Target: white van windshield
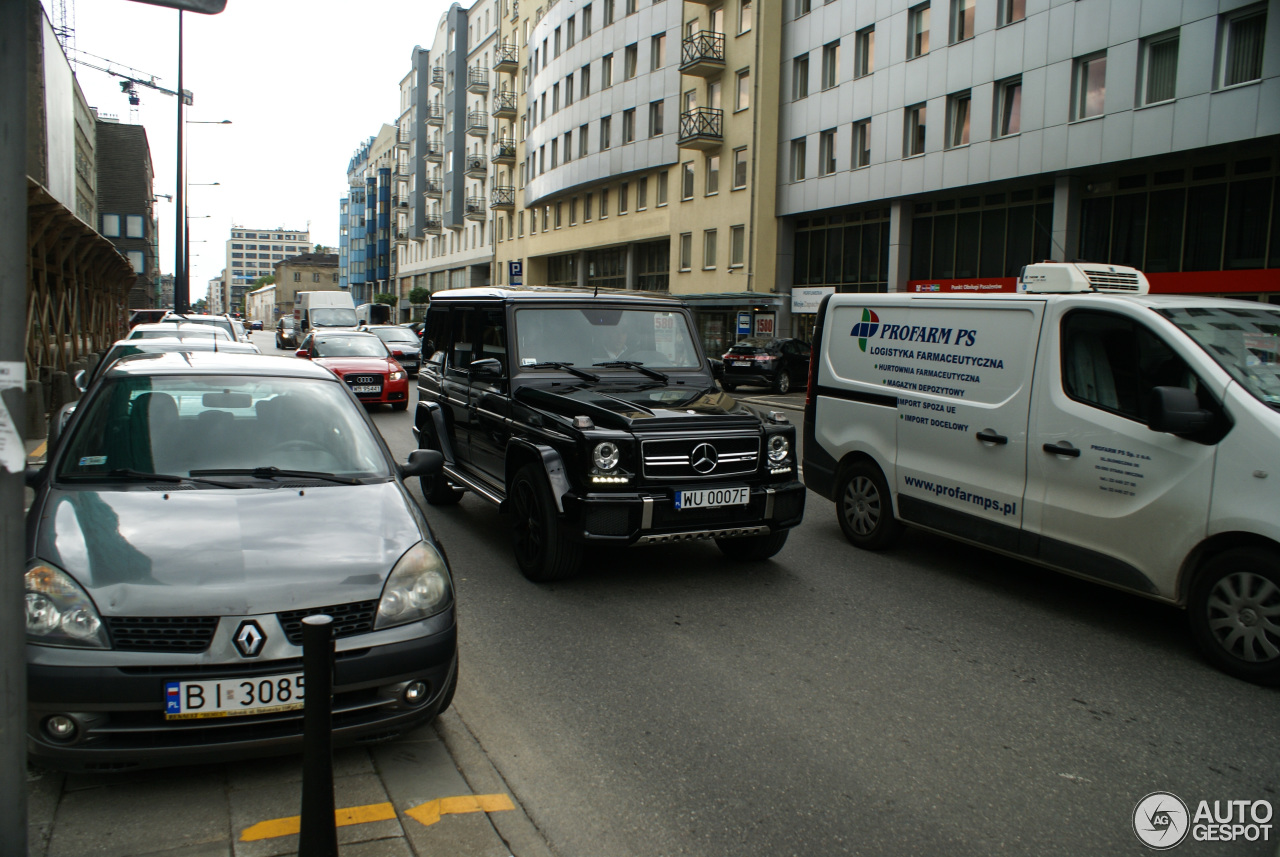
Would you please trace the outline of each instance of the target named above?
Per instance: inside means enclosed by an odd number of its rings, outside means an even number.
[[[1257,308],[1190,307],[1186,308],[1162,308],[1157,311],[1184,331],[1225,370],[1252,395],[1280,411],[1280,310]]]
[[[309,309],[310,322],[313,326],[322,327],[355,327],[357,323],[355,309],[338,307],[321,307]]]

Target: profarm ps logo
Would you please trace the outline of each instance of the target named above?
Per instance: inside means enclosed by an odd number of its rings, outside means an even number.
[[[879,318],[873,311],[864,308],[861,321],[854,325],[850,335],[857,338],[860,350],[866,352],[867,340],[874,337],[879,328]]]

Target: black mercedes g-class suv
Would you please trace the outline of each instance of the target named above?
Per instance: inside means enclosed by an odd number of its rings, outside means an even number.
[[[546,581],[570,576],[579,569],[584,542],[626,545],[713,538],[728,557],[761,560],[777,553],[802,517],[806,490],[797,479],[796,430],[780,412],[760,415],[719,390],[699,346],[688,307],[676,300],[639,292],[593,292],[546,288],[473,288],[433,293],[425,328],[414,431],[420,448],[442,451],[446,461],[442,475],[423,478],[424,495],[432,505],[456,503],[467,489],[502,508],[511,522],[515,552],[522,573],[531,580]]]

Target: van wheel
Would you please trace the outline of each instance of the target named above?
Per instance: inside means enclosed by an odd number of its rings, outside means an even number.
[[[893,513],[891,497],[887,484],[879,468],[871,462],[863,461],[850,466],[837,482],[836,510],[839,523],[846,538],[855,546],[869,550],[879,550],[889,547],[896,537],[900,527]]]
[[[548,582],[571,577],[577,573],[581,564],[582,545],[572,539],[559,518],[551,492],[544,475],[537,465],[526,465],[516,473],[511,483],[509,495],[513,545],[519,568],[526,578],[535,582]]]
[[[739,561],[761,561],[771,558],[781,550],[787,541],[789,529],[763,535],[738,538],[715,539],[717,546],[726,557]]]
[[[778,378],[775,384],[775,389],[778,394],[785,394],[789,392],[791,388],[791,379],[788,371],[785,367],[780,369]]]
[[[1280,684],[1280,552],[1261,548],[1236,548],[1215,556],[1202,568],[1193,583],[1189,594],[1188,613],[1193,635],[1209,660],[1227,673],[1250,682],[1267,685]]]

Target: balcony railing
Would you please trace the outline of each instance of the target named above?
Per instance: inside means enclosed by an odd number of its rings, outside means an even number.
[[[515,141],[509,138],[500,138],[494,142],[491,160],[496,163],[514,164],[516,157],[516,148]]]
[[[402,229],[398,229],[395,234],[395,241],[398,243],[407,243],[408,239],[408,235],[407,231]]]
[[[444,119],[444,109],[443,105],[436,103],[429,103],[426,107],[426,115],[425,119],[428,124],[435,125],[443,125]]]
[[[483,178],[487,173],[487,164],[482,155],[467,155],[465,161],[465,172],[467,176]]]
[[[445,78],[444,70],[442,66],[436,66],[431,69],[430,84],[432,86],[443,87]]]
[[[514,91],[502,89],[495,92],[493,98],[493,108],[492,113],[495,118],[515,118],[517,109],[517,97]]]
[[[425,219],[424,224],[424,232],[432,234],[440,234],[442,231],[442,218],[437,214],[428,214]]]
[[[680,148],[707,150],[719,149],[723,142],[723,109],[701,107],[681,113],[679,134],[677,142]]]
[[[495,72],[514,73],[518,67],[518,49],[516,44],[503,42],[496,46],[493,68]]]
[[[426,145],[426,157],[428,161],[439,162],[443,161],[444,144],[438,141],[429,141]]]
[[[483,137],[487,135],[488,131],[488,113],[481,111],[470,111],[467,116],[467,133],[474,136]]]
[[[392,198],[392,206],[399,208],[406,208],[410,206],[409,197],[406,195],[397,195]]]
[[[487,214],[484,197],[466,197],[464,205],[464,218],[471,220],[483,221],[487,219]]]
[[[507,186],[495,186],[491,192],[491,208],[496,209],[513,210],[515,203],[515,188]]]
[[[407,129],[399,129],[397,135],[397,145],[404,146],[408,146],[412,141],[412,136]]]
[[[721,33],[710,31],[700,31],[683,39],[680,72],[686,74],[707,77],[722,73],[725,66],[725,36]]]
[[[482,94],[489,92],[489,77],[487,71],[481,68],[475,67],[469,69],[467,88],[470,92]]]
[[[443,187],[442,182],[438,179],[427,179],[424,185],[424,192],[427,197],[438,199],[442,197]]]
[[[411,167],[409,163],[405,162],[398,162],[395,167],[394,174],[401,177],[408,177],[411,173]]]

